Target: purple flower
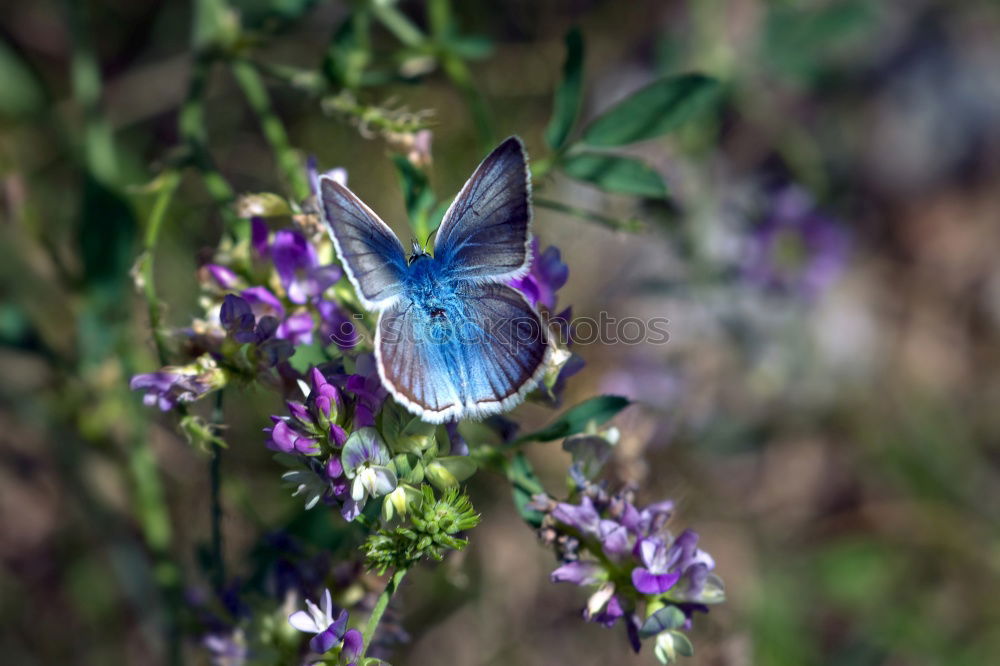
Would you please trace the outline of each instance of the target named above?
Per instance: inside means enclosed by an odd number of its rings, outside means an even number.
[[[846,232],[839,222],[819,211],[808,192],[798,186],[787,186],[772,194],[766,216],[748,239],[742,261],[742,270],[747,279],[770,289],[797,293],[807,298],[815,297],[829,287],[842,272],[847,261],[849,243]]]
[[[195,376],[185,373],[179,368],[165,368],[159,372],[135,375],[130,382],[130,390],[144,390],[143,403],[147,406],[156,406],[163,411],[168,411],[180,404],[191,402],[198,399],[207,393],[213,387],[202,382]]]
[[[344,390],[354,396],[354,414],[352,424],[355,429],[375,425],[375,416],[379,411],[389,393],[382,384],[377,372],[377,368],[372,354],[365,354],[357,357],[356,362],[356,374],[347,376],[344,385]]]
[[[338,303],[334,301],[321,299],[315,304],[320,317],[320,332],[325,342],[332,342],[342,349],[346,350],[354,348],[358,341],[358,333],[353,321]]]
[[[256,342],[255,329],[256,319],[253,313],[249,302],[243,298],[230,294],[226,294],[220,310],[220,322],[225,330],[239,343]]]
[[[295,431],[286,421],[278,419],[272,429],[268,429],[270,433],[270,438],[267,444],[269,449],[285,453],[299,453],[307,455],[321,453],[317,440]]]
[[[319,267],[315,250],[305,237],[293,230],[281,230],[276,232],[270,248],[271,256],[280,280],[291,302],[301,304],[318,297],[329,287],[340,279],[342,272],[338,266],[332,264]]]
[[[240,297],[249,304],[251,312],[257,317],[270,316],[280,320],[284,317],[285,310],[279,298],[273,294],[270,290],[262,286],[255,286],[242,291]]]
[[[228,267],[220,264],[210,263],[203,267],[207,274],[216,284],[220,288],[226,290],[230,290],[235,288],[239,281],[238,277],[234,271]]]
[[[266,368],[272,367],[290,358],[294,351],[292,344],[288,341],[275,338],[280,324],[276,317],[267,315],[256,318],[250,302],[243,297],[227,294],[220,309],[220,322],[227,333],[233,340],[241,344],[251,344],[255,346],[260,363]]]
[[[317,654],[325,654],[337,646],[341,647],[341,657],[352,664],[360,654],[363,646],[362,633],[356,629],[347,630],[348,612],[344,609],[334,618],[331,593],[326,589],[320,607],[310,600],[306,600],[306,610],[299,610],[289,616],[289,624],[298,631],[314,634],[310,642],[310,649]]]
[[[284,453],[312,455],[322,452],[321,443],[325,443],[329,448],[340,448],[347,439],[344,429],[336,422],[344,410],[340,392],[317,368],[313,368],[310,373],[311,388],[303,383],[303,391],[307,393],[306,403],[292,401],[286,402],[290,416],[271,416],[274,426],[264,429],[270,435],[267,444],[268,448]]]
[[[606,579],[607,573],[602,565],[596,562],[578,561],[574,561],[562,565],[555,570],[550,575],[551,582],[567,582],[579,585],[590,585],[598,583]]]
[[[561,261],[561,254],[559,249],[554,246],[547,247],[544,252],[539,253],[539,243],[537,237],[532,239],[531,250],[533,259],[528,273],[522,277],[511,280],[508,284],[521,292],[532,305],[542,305],[550,310],[554,309],[556,301],[556,292],[567,283],[569,270],[567,265]]]
[[[293,345],[306,344],[311,344],[313,337],[312,333],[314,326],[314,321],[312,315],[307,312],[303,312],[291,315],[282,321],[277,330],[276,337],[287,340]]]
[[[644,566],[633,568],[631,575],[633,584],[638,591],[644,594],[656,595],[664,593],[672,587],[680,577],[680,572],[670,571],[676,562],[677,553],[667,547],[661,539],[655,538],[646,538],[639,543],[640,556]]]
[[[262,217],[255,216],[251,218],[251,246],[259,259],[266,259],[270,257],[269,230],[267,223]]]
[[[663,539],[656,537],[642,539],[638,545],[639,555],[644,566],[633,569],[631,576],[636,589],[645,594],[662,594],[674,586],[683,576],[687,582],[679,591],[686,598],[696,600],[700,595],[705,585],[710,569],[714,568],[714,562],[711,556],[697,548],[698,534],[691,530],[685,530],[669,546]]]
[[[590,497],[585,495],[578,506],[567,503],[558,503],[552,512],[553,518],[569,526],[577,529],[585,533],[595,534],[600,521],[600,517]]]

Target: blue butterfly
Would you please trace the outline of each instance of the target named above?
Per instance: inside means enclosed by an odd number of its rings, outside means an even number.
[[[537,384],[544,371],[548,347],[545,328],[537,312],[519,292],[504,283],[529,271],[531,228],[530,178],[524,146],[516,136],[501,143],[477,168],[448,209],[437,232],[432,256],[415,242],[409,257],[390,228],[350,190],[328,177],[320,180],[321,207],[339,258],[365,309],[380,312],[375,339],[375,351],[380,379],[397,401],[427,422],[438,423],[470,417],[479,418],[511,409]]]

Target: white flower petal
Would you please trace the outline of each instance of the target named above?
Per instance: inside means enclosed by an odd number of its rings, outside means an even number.
[[[290,625],[297,630],[306,633],[318,633],[324,630],[317,627],[316,623],[311,615],[305,611],[299,610],[289,616],[288,620]]]
[[[322,610],[327,626],[333,622],[332,611],[332,597],[329,589],[325,589],[322,601]]]
[[[356,477],[352,483],[351,494],[352,499],[356,502],[362,502],[366,496],[366,489],[364,487],[363,474]]]

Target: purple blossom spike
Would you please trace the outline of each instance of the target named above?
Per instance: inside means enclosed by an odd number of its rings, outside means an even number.
[[[173,368],[165,368],[159,372],[135,375],[130,382],[130,389],[145,391],[143,401],[146,406],[156,406],[162,411],[169,411],[178,405],[194,401],[206,394],[211,389],[210,385],[202,382],[195,376]]]

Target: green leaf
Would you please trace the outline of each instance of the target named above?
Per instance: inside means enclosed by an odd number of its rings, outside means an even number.
[[[669,605],[661,608],[648,617],[640,629],[639,634],[641,638],[647,638],[658,634],[664,631],[678,628],[684,624],[686,618],[683,612],[677,606]]]
[[[667,194],[667,189],[659,173],[642,162],[633,158],[615,155],[587,153],[570,157],[563,161],[562,166],[568,176],[593,184],[608,191],[654,198],[664,198]]]
[[[530,441],[546,442],[564,438],[585,431],[591,426],[598,426],[606,422],[631,403],[627,398],[621,396],[607,395],[602,395],[587,400],[569,409],[548,426],[540,430],[522,436],[513,441],[512,446]]]
[[[718,100],[722,87],[718,80],[699,74],[685,74],[663,78],[640,90],[611,108],[591,123],[585,131],[582,139],[584,143],[595,146],[617,146],[654,138],[673,131],[700,115],[709,111]]]
[[[872,30],[876,26],[874,5],[864,0],[832,3],[822,8],[813,7],[775,6],[770,9],[765,21],[761,42],[761,60],[778,72],[803,79],[814,78],[822,69],[831,67],[833,49],[847,49],[853,44],[869,38]]]
[[[435,203],[435,197],[429,185],[428,176],[402,155],[394,155],[393,160],[399,173],[401,185],[403,189],[406,206],[412,229],[418,241],[422,243],[426,242],[434,229],[430,227],[431,211]]]
[[[527,506],[533,495],[546,492],[534,471],[533,466],[523,453],[518,452],[514,457],[507,470],[508,478],[511,482],[514,502],[518,512],[527,523],[535,527],[540,527],[544,517],[542,513]]]
[[[301,344],[296,347],[294,352],[289,361],[292,367],[302,374],[306,374],[310,368],[328,361],[329,357],[325,352],[322,343],[315,342],[309,345]]]
[[[36,75],[17,53],[4,42],[0,40],[0,79],[3,83],[0,87],[0,116],[27,116],[36,112],[45,104],[45,95]]]
[[[584,44],[582,35],[578,28],[574,27],[565,36],[566,54],[562,79],[556,88],[553,106],[553,114],[545,133],[546,142],[552,149],[558,149],[565,145],[577,117],[582,99],[583,79]]]

